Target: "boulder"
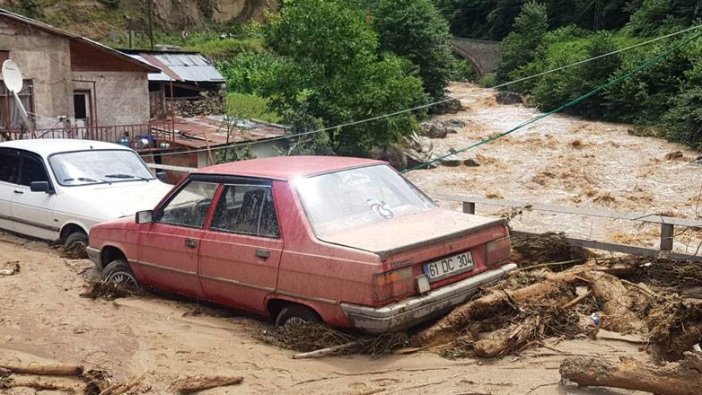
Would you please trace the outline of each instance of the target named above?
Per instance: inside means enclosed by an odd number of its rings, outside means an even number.
[[[475,159],[470,158],[463,161],[464,166],[471,167],[478,167],[481,165],[474,160]]]
[[[422,131],[422,135],[431,138],[445,138],[448,133],[448,131],[445,125],[438,121],[428,121],[421,124]]]
[[[523,97],[519,93],[506,91],[499,91],[496,96],[496,102],[499,104],[503,104],[507,105],[512,104],[520,104],[524,102]]]

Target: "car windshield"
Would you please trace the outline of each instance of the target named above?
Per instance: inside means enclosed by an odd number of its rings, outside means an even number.
[[[330,173],[312,177],[296,179],[294,183],[310,223],[317,237],[322,238],[326,235],[367,225],[387,221],[399,216],[431,209],[436,206],[431,200],[389,166],[383,165],[366,167]]]
[[[66,186],[73,186],[123,181],[150,180],[155,178],[135,152],[124,150],[88,150],[56,154],[49,158],[50,165],[59,184]]]

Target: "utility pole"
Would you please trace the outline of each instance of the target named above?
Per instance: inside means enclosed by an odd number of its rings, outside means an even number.
[[[150,45],[150,49],[153,50],[154,48],[154,44],[153,23],[153,0],[149,0],[148,3],[148,25],[149,33]]]

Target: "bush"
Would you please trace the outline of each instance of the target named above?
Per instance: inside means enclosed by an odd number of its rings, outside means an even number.
[[[259,38],[217,38],[215,39],[203,40],[199,42],[193,40],[186,45],[186,49],[198,52],[211,59],[217,61],[232,59],[242,53],[255,52],[262,52],[264,41]]]
[[[685,89],[671,100],[671,107],[666,113],[663,118],[665,125],[665,133],[666,137],[672,140],[686,144],[696,149],[702,148],[702,87],[697,86],[693,86]]]
[[[232,117],[246,119],[256,119],[273,123],[277,123],[281,121],[281,117],[275,113],[270,111],[268,107],[268,100],[255,95],[236,93],[230,93],[227,98],[228,115]]]
[[[228,89],[233,92],[251,94],[260,94],[263,86],[267,86],[273,77],[272,74],[275,68],[282,60],[274,54],[263,52],[259,53],[245,52],[230,60],[218,62],[218,68],[225,78],[227,82]]]

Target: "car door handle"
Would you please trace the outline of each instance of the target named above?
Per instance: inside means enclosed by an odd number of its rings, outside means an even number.
[[[16,194],[24,194],[24,192],[20,190],[14,190],[13,192]]]
[[[197,247],[197,240],[188,238],[186,239],[185,240],[185,246],[188,248],[193,249]]]
[[[270,257],[270,250],[264,249],[256,249],[255,253],[256,257],[267,259]]]

